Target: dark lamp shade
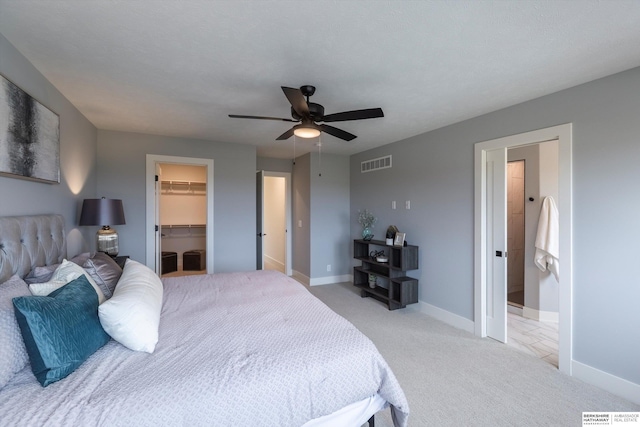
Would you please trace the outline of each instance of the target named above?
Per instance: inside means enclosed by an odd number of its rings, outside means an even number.
[[[118,199],[103,199],[85,199],[83,203],[79,224],[82,226],[93,226],[97,225],[101,226],[114,225],[120,225],[125,224],[125,219],[122,200]]]

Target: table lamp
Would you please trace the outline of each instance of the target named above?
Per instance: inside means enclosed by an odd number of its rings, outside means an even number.
[[[84,199],[79,224],[80,226],[93,226],[98,225],[103,227],[96,232],[96,239],[97,251],[106,253],[112,257],[116,257],[119,251],[118,234],[110,225],[120,225],[125,224],[125,220],[122,200],[118,199],[108,199],[104,198],[98,199]]]

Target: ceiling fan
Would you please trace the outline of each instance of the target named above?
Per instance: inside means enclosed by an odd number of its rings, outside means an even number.
[[[326,124],[319,124],[316,122],[333,122],[357,120],[385,117],[381,108],[376,108],[348,111],[334,114],[324,115],[324,107],[318,103],[309,102],[309,97],[315,93],[316,87],[309,85],[303,85],[299,89],[286,87],[281,87],[291,106],[291,113],[292,119],[285,118],[239,115],[230,114],[229,117],[238,118],[284,121],[298,123],[290,129],[275,139],[278,140],[285,140],[289,138],[293,135],[304,138],[313,138],[318,136],[323,132],[344,140],[349,141],[353,140],[357,136],[348,132]]]

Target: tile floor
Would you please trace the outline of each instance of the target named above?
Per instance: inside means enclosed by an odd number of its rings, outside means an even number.
[[[526,318],[508,311],[507,316],[508,329],[507,330],[507,344],[544,360],[558,368],[558,323],[542,322]]]

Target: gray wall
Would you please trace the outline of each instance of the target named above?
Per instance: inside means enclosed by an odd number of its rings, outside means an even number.
[[[350,204],[349,165],[349,157],[323,154],[320,162],[318,153],[309,153],[296,159],[293,169],[293,229],[293,269],[311,279],[311,284],[322,282],[324,278],[349,274],[351,272],[349,208]],[[331,271],[327,271],[327,265],[331,265]],[[302,227],[298,227],[300,221],[302,221]]]
[[[310,175],[311,171],[310,158],[310,153],[296,159],[296,163],[293,167],[292,181],[293,203],[293,235],[292,233],[293,247],[292,258],[293,270],[308,277],[311,277],[310,254],[311,241],[310,236],[310,194],[311,190],[310,183]],[[302,227],[298,226],[301,220]]]
[[[182,138],[100,130],[98,134],[98,195],[110,198],[122,198],[127,224],[116,227],[120,236],[120,253],[144,262],[146,256],[145,247],[146,177],[146,154],[214,159],[214,272],[246,271],[255,269],[256,245],[256,209],[255,190],[256,152],[253,146],[232,144]]]
[[[640,119],[640,67],[395,143],[351,156],[351,212],[354,219],[358,209],[368,208],[380,217],[379,227],[392,223],[407,233],[408,242],[420,246],[420,300],[472,320],[473,316],[473,273],[474,143],[566,123],[573,123],[573,184],[574,328],[574,360],[640,385],[640,366],[637,361],[640,345],[638,337],[640,289],[638,282],[640,271],[637,247],[640,240],[640,200],[632,191],[640,179]],[[360,161],[382,156],[393,154],[393,169],[363,174],[359,172]],[[351,237],[359,236],[360,226],[352,219]],[[391,200],[403,201],[395,212],[390,209]],[[411,199],[411,210],[404,210],[403,202]]]
[[[257,157],[257,170],[261,170],[273,172],[278,172],[291,173],[293,169],[293,161],[290,159],[284,159],[261,157]]]
[[[59,213],[64,216],[67,235],[68,255],[73,256],[80,252],[95,249],[94,236],[96,229],[77,226],[83,198],[95,198],[96,184],[96,148],[97,132],[95,127],[50,83],[45,79],[25,57],[21,54],[0,34],[0,73],[41,103],[59,115],[60,121],[60,184],[50,184],[0,176],[0,200],[4,200],[0,207],[0,216]]]
[[[317,278],[344,275],[351,273],[350,231],[349,210],[350,205],[349,164],[349,157],[343,156],[322,154],[320,160],[317,153],[311,153],[310,181],[311,189],[311,278]],[[331,265],[331,271],[327,272],[327,265]]]

